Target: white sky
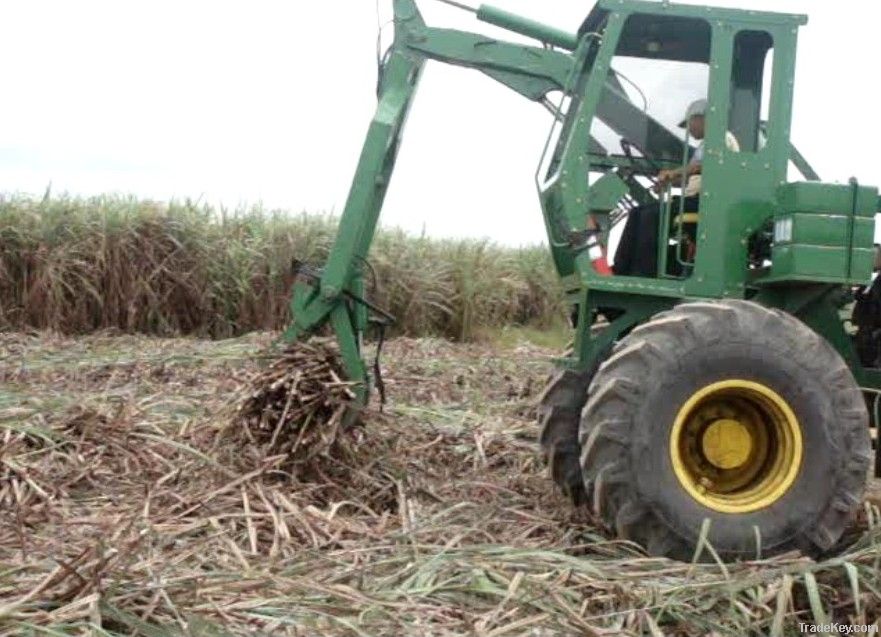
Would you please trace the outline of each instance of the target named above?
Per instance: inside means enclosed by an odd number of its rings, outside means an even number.
[[[41,193],[51,181],[53,190],[86,195],[117,191],[157,199],[192,197],[232,207],[251,202],[297,211],[341,211],[375,102],[376,7],[374,0],[172,1],[33,0],[0,3],[0,50],[5,79],[0,114],[0,191]],[[381,222],[436,236],[488,237],[507,244],[538,243],[546,237],[532,177],[551,122],[546,111],[477,72],[429,62],[417,97]],[[878,0],[729,0],[712,4],[810,14],[810,24],[801,31],[793,139],[826,180],[843,181],[855,174],[865,183],[881,184],[881,163],[875,158],[881,137],[875,45],[881,10]],[[568,0],[495,0],[495,5],[575,32],[593,3]],[[433,0],[419,2],[428,23],[518,39]],[[669,107],[655,91],[649,91],[650,110]],[[379,0],[383,16],[389,17],[391,0]]]

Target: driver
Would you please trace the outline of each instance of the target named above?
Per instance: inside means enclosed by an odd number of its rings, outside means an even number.
[[[630,210],[614,259],[613,270],[615,275],[657,277],[657,257],[660,203],[656,202]],[[654,189],[658,193],[669,185],[681,184],[687,178],[686,184],[681,197],[672,197],[671,210],[680,211],[681,199],[684,199],[684,212],[697,212],[699,208],[699,197],[701,190],[702,161],[704,149],[706,100],[700,99],[689,105],[683,121],[679,124],[680,128],[687,128],[691,137],[701,141],[688,165],[683,168],[659,171]],[[739,144],[732,133],[726,131],[726,145],[730,151],[740,152]]]

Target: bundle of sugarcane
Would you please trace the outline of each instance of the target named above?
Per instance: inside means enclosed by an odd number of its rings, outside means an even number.
[[[351,408],[354,397],[350,383],[345,382],[338,349],[332,339],[315,339],[305,342],[297,342],[287,347],[261,372],[251,382],[244,399],[238,407],[235,418],[236,427],[248,441],[259,447],[268,455],[286,454],[292,462],[305,461],[326,453],[339,442],[347,411]]]

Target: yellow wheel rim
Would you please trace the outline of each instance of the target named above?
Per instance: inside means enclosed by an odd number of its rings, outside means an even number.
[[[670,440],[670,451],[674,471],[683,488],[697,501],[708,508],[725,513],[746,513],[764,508],[776,502],[786,494],[796,479],[803,457],[803,444],[801,430],[798,420],[788,403],[777,393],[763,384],[744,380],[728,380],[709,385],[692,395],[679,411],[674,422]]]

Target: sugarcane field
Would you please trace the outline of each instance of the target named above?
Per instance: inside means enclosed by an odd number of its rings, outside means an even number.
[[[2,428],[0,625],[3,634],[212,635],[356,635],[781,634],[818,616],[868,624],[878,619],[879,489],[869,492],[839,552],[819,561],[794,552],[725,565],[704,549],[693,562],[651,557],[633,542],[615,539],[585,507],[576,508],[551,484],[536,442],[536,404],[569,335],[553,323],[561,312],[554,289],[542,284],[548,264],[522,269],[530,254],[494,249],[488,273],[486,245],[443,245],[381,232],[374,258],[378,270],[401,285],[382,293],[383,304],[411,320],[382,347],[386,405],[374,398],[357,423],[344,427],[344,411],[353,399],[332,338],[321,335],[299,344],[284,345],[266,292],[286,282],[261,278],[274,267],[262,255],[300,253],[330,231],[327,220],[303,218],[273,227],[258,216],[214,229],[191,227],[196,211],[120,201],[16,201],[0,203],[3,240],[4,298],[16,300],[1,316],[8,329],[0,337],[0,424]],[[236,304],[238,315],[224,314],[217,302],[230,299],[229,268],[208,279],[193,263],[200,253],[221,254],[221,233],[229,250],[239,236],[264,241],[237,274],[256,283]],[[421,282],[392,264],[415,262],[416,253],[462,271]],[[475,278],[472,287],[510,285],[493,305],[465,305],[464,272]],[[178,337],[193,307],[201,309],[200,336]],[[115,234],[89,222],[103,210],[119,215]],[[119,317],[146,333],[151,316],[160,335],[133,334],[114,324]],[[462,315],[493,330],[462,334]],[[518,313],[544,328],[503,327]],[[135,309],[127,304],[139,288],[151,291]],[[104,305],[89,297],[89,288],[105,290]],[[187,238],[202,237],[203,245],[176,249]],[[426,294],[404,312],[420,282]],[[125,260],[133,241],[144,261]],[[175,298],[176,302],[152,306],[148,298]],[[65,305],[42,315],[53,298]],[[503,298],[520,302],[502,310]],[[170,276],[186,270],[191,280]],[[83,335],[64,335],[67,326]]]
[[[861,3],[858,18],[820,0],[593,0],[582,7],[565,0],[377,0],[373,3],[36,1],[0,5],[0,54],[9,64],[0,141],[0,637],[246,637],[460,637],[776,637],[881,633],[881,177],[875,155],[877,90],[861,73],[881,7]]]

